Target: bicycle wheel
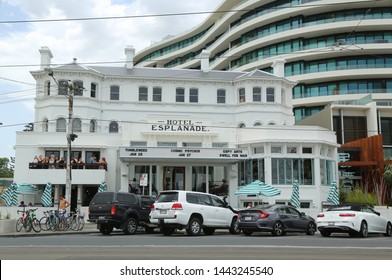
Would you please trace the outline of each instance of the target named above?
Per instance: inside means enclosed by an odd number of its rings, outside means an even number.
[[[71,219],[71,223],[70,221],[71,225],[70,226],[72,230],[78,230],[79,225],[78,222],[77,218],[76,217],[72,217]]]
[[[49,227],[52,231],[60,230],[59,229],[59,225],[60,221],[58,217],[56,216],[52,216],[48,219]]]
[[[49,226],[48,219],[48,218],[49,217],[46,216],[42,217],[39,221],[40,227],[42,231],[47,231],[51,228],[47,227]]]
[[[19,232],[20,232],[23,227],[23,221],[21,217],[17,220],[16,225],[16,231]]]
[[[38,219],[37,218],[33,218],[31,221],[32,229],[35,231],[33,232],[39,233],[41,230],[40,223]]]
[[[30,217],[29,217],[25,219],[24,222],[24,227],[26,232],[30,232],[32,229],[32,221]]]
[[[82,230],[85,224],[85,221],[83,217],[78,217],[78,230]]]

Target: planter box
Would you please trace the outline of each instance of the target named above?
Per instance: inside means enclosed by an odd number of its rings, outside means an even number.
[[[16,220],[10,219],[6,219],[4,220],[0,220],[0,234],[11,233],[15,232],[16,230]]]

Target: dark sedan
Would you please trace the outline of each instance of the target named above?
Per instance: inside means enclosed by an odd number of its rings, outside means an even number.
[[[279,236],[284,235],[288,232],[304,232],[308,235],[314,235],[317,230],[315,220],[311,217],[299,212],[295,207],[284,205],[273,205],[269,206],[257,206],[239,211],[238,220],[238,228],[246,235],[250,235],[254,232],[270,232],[275,236]]]

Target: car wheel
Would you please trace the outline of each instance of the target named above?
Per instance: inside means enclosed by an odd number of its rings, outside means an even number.
[[[215,231],[215,228],[204,227],[203,230],[203,232],[207,235],[213,235]]]
[[[314,222],[310,222],[307,227],[306,234],[309,235],[314,235],[316,231],[316,226]]]
[[[238,234],[242,231],[238,228],[237,218],[233,218],[229,231],[232,234]]]
[[[103,226],[102,224],[99,230],[103,235],[109,235],[113,230],[113,226],[107,224],[103,224]]]
[[[127,236],[128,235],[134,234],[137,230],[138,226],[138,224],[135,218],[131,217],[129,217],[126,222],[124,230],[124,232]]]
[[[161,233],[166,236],[170,236],[174,231],[176,229],[169,227],[161,227],[160,230]]]
[[[202,226],[200,221],[199,219],[195,217],[191,217],[187,228],[186,231],[188,235],[195,236],[200,234]]]
[[[358,234],[359,237],[367,237],[368,235],[368,227],[366,221],[362,221],[361,224],[360,230]]]
[[[321,236],[325,237],[329,237],[331,234],[331,232],[324,230],[320,230],[320,232]]]
[[[252,235],[253,231],[249,230],[243,230],[241,231],[245,234],[244,235],[248,236]]]
[[[283,224],[279,221],[278,221],[274,223],[272,231],[272,235],[276,236],[280,236],[285,235],[285,233],[283,229]]]
[[[386,230],[386,234],[385,232],[384,236],[391,237],[392,235],[392,224],[388,222]]]

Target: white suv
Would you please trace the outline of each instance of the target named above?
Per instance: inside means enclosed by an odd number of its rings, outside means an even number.
[[[225,229],[229,229],[230,233],[237,234],[240,232],[237,225],[237,212],[230,207],[227,203],[217,196],[205,193],[189,191],[162,191],[155,202],[152,206],[150,214],[150,222],[159,225],[161,232],[165,235],[169,235],[173,233],[175,229],[186,229],[187,235],[199,235],[202,229],[206,235],[212,235],[216,229],[220,228]]]

